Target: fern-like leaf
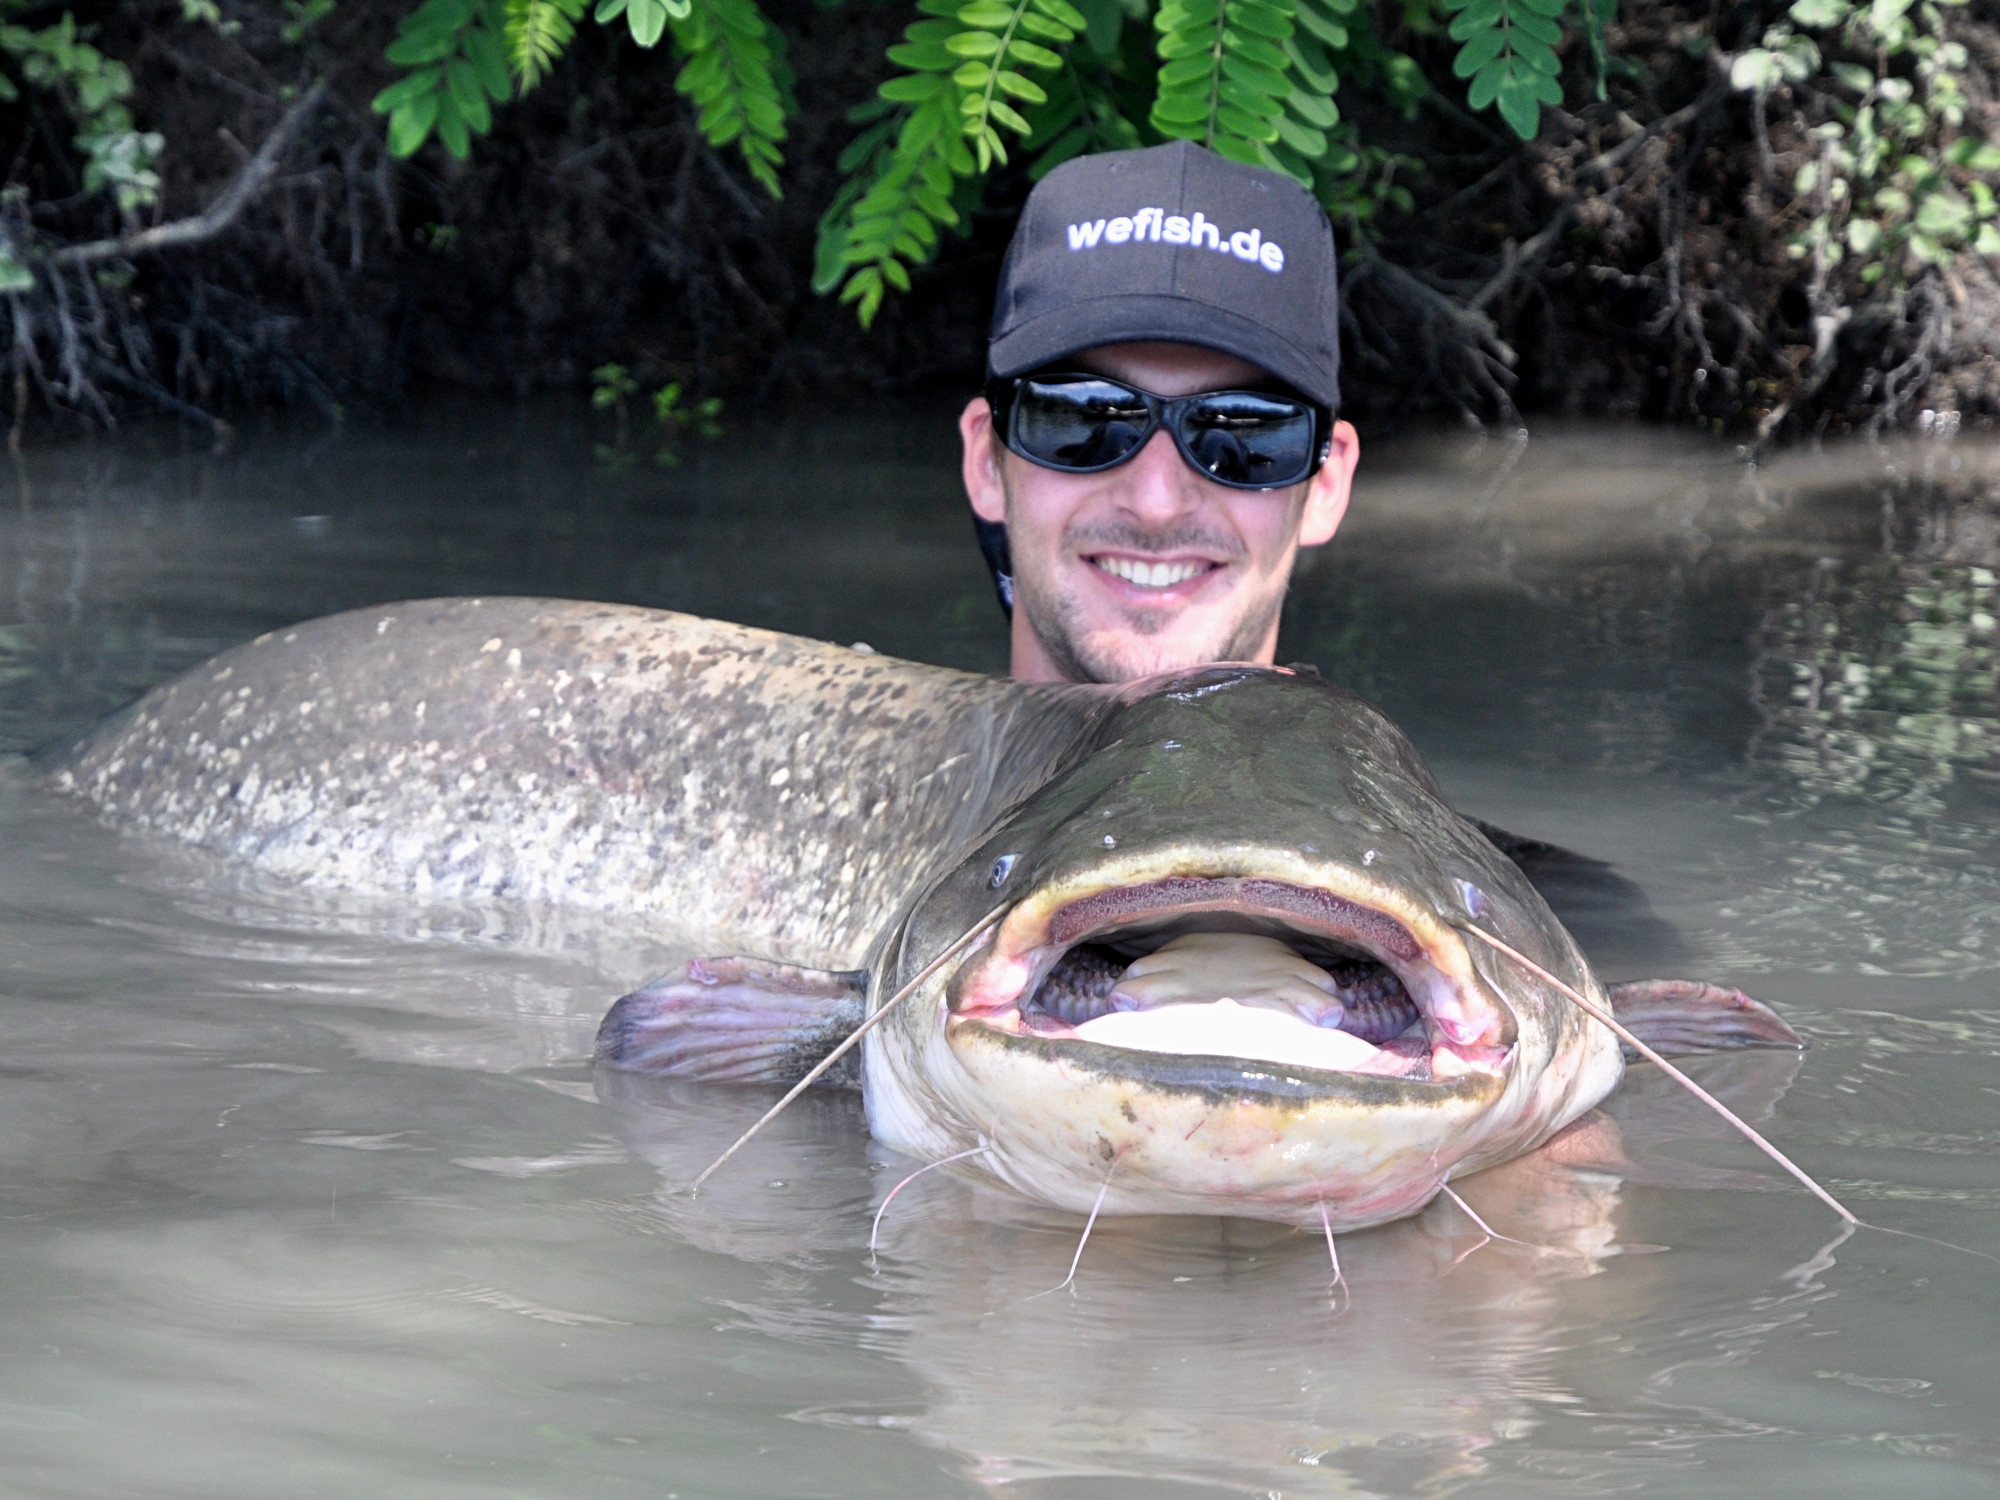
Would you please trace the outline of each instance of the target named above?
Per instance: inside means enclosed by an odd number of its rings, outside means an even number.
[[[471,137],[491,129],[491,105],[512,97],[514,90],[504,32],[507,19],[505,0],[428,0],[401,23],[396,39],[387,50],[387,60],[410,70],[374,98],[372,109],[389,117],[388,140],[393,155],[410,156],[434,134],[451,154],[462,159],[469,153]]]
[[[1475,110],[1493,105],[1520,138],[1530,141],[1539,129],[1542,105],[1561,104],[1560,65],[1556,50],[1564,32],[1559,19],[1569,0],[1440,0],[1454,15],[1449,35],[1462,44],[1452,66],[1456,76],[1468,80],[1467,103]]]
[[[1086,26],[1085,17],[1065,0],[974,0],[958,9],[955,18],[967,28],[945,39],[945,50],[966,60],[954,70],[953,79],[964,91],[960,102],[963,132],[972,142],[980,174],[1008,160],[999,125],[1023,138],[1034,132],[1020,108],[1045,104],[1049,97],[1041,82],[1029,76],[1030,71],[1046,74],[1060,71],[1064,59],[1051,47],[1069,44]]]
[[[1161,62],[1150,122],[1164,135],[1194,140],[1233,160],[1281,170],[1285,169],[1271,147],[1281,139],[1280,121],[1287,119],[1287,99],[1295,86],[1285,45],[1293,40],[1297,0],[1165,0],[1155,16]]]
[[[585,0],[506,0],[505,32],[510,62],[522,93],[534,88],[551,70],[574,36],[575,23],[583,13]]]
[[[841,300],[855,303],[863,325],[871,324],[889,290],[908,291],[911,268],[934,258],[942,231],[959,226],[986,173],[1009,159],[1003,131],[1022,138],[1038,138],[1031,115],[1048,109],[1065,65],[1065,51],[1087,27],[1085,17],[1067,0],[918,0],[919,17],[888,55],[903,71],[880,86],[880,96],[897,113],[876,119],[841,166],[863,168],[853,181],[866,185],[840,196],[822,224],[815,282],[828,286],[842,280]],[[1060,127],[1044,127],[1041,140],[1060,132]]]
[[[686,16],[669,21],[678,50],[686,60],[676,81],[676,89],[698,106],[698,126],[711,146],[736,144],[748,171],[775,198],[783,196],[777,172],[783,163],[782,144],[787,135],[787,92],[781,80],[780,39],[753,0],[691,0]]]
[[[1135,148],[1143,144],[1139,129],[1125,114],[1103,75],[1082,68],[1074,54],[1065,59],[1065,67],[1052,83],[1048,103],[1026,113],[1033,130],[1026,145],[1036,153],[1028,169],[1031,179],[1037,181],[1061,164],[1082,154]]]

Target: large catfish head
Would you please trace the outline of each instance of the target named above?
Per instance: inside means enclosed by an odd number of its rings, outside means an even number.
[[[1001,901],[1011,903],[990,936],[924,984],[868,1038],[864,1072],[871,1127],[885,1142],[932,1159],[984,1147],[965,1163],[1044,1201],[1084,1212],[1242,1214],[1352,1230],[1419,1210],[1447,1179],[1530,1151],[1611,1091],[1622,1074],[1616,1038],[1546,987],[1460,933],[1475,921],[1590,997],[1603,994],[1574,943],[1519,871],[1449,806],[1410,743],[1378,710],[1315,677],[1228,665],[1127,686],[1086,755],[1020,806],[918,902],[876,967],[876,997],[898,990]]]

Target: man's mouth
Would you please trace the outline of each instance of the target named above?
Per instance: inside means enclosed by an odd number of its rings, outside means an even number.
[[[995,949],[960,973],[949,1000],[955,1023],[989,1027],[1018,1036],[1089,1042],[1132,1051],[1229,1057],[1428,1082],[1505,1069],[1515,1040],[1512,1018],[1397,917],[1334,891],[1267,879],[1176,877],[1096,891],[1004,927]]]
[[[1203,577],[1222,565],[1207,559],[1152,560],[1119,554],[1101,553],[1088,556],[1085,561],[1100,571],[1139,589],[1164,591]]]

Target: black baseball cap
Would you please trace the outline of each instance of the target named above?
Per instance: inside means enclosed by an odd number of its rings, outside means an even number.
[[[1206,347],[1250,361],[1329,409],[1337,408],[1339,359],[1336,266],[1331,226],[1323,209],[1302,186],[1281,173],[1233,162],[1185,140],[1155,147],[1079,157],[1055,169],[1030,193],[1003,265],[990,336],[987,371],[994,378],[1025,374],[1101,344],[1169,340]]]

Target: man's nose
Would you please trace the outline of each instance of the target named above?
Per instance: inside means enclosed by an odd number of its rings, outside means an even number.
[[[1171,433],[1164,428],[1154,433],[1134,457],[1114,471],[1119,477],[1116,498],[1122,507],[1137,516],[1154,519],[1179,515],[1193,508],[1199,502],[1198,485],[1193,474],[1181,456]]]

